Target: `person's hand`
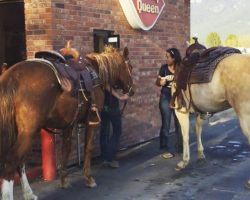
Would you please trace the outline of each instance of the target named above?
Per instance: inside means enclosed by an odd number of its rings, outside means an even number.
[[[165,79],[168,81],[172,81],[174,79],[174,75],[168,75],[164,77],[166,78]]]
[[[129,99],[129,98],[128,94],[123,94],[125,95],[120,96],[119,100],[120,100],[124,101]]]
[[[165,78],[161,78],[160,81],[160,85],[163,86],[166,84],[166,79]]]

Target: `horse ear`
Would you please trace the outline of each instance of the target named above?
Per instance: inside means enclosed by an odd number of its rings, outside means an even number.
[[[123,56],[124,58],[128,58],[129,52],[128,48],[126,46],[123,51]]]

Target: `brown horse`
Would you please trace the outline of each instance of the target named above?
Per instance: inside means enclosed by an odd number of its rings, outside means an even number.
[[[91,175],[91,162],[93,137],[97,124],[87,122],[94,121],[98,121],[98,116],[91,108],[91,104],[94,96],[94,102],[99,112],[102,108],[104,99],[104,89],[109,85],[117,87],[123,90],[123,92],[133,94],[133,85],[131,73],[132,67],[129,62],[128,53],[128,49],[124,48],[123,55],[116,51],[99,54],[90,54],[85,57],[90,62],[92,67],[102,80],[103,85],[98,85],[93,88],[92,94],[85,94],[87,99],[83,98],[83,106],[77,112],[78,106],[78,100],[77,95],[64,91],[59,84],[56,76],[49,66],[48,62],[37,60],[28,60],[17,63],[13,66],[0,77],[0,170],[3,181],[2,186],[2,199],[13,199],[13,181],[16,170],[21,177],[24,199],[37,199],[30,187],[25,173],[24,162],[25,156],[31,145],[35,135],[40,133],[41,128],[48,127],[50,128],[63,129],[62,138],[62,146],[61,183],[62,187],[66,187],[66,166],[70,152],[71,141],[73,128],[72,123],[78,114],[77,122],[84,122],[86,125],[84,155],[84,167],[83,174],[87,186],[92,187],[96,186],[95,181]]]

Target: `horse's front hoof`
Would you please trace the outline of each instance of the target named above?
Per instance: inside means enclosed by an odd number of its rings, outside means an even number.
[[[95,182],[94,178],[90,177],[92,178],[88,178],[86,181],[86,187],[91,188],[93,188],[97,186],[96,182]]]
[[[176,171],[180,171],[186,168],[183,168],[177,165],[175,168]]]
[[[33,194],[28,194],[30,195],[24,196],[24,200],[38,200],[38,197],[37,196]]]
[[[60,186],[61,189],[66,189],[72,187],[71,183],[68,181],[61,181]]]
[[[183,161],[182,161],[178,163],[175,168],[176,171],[180,171],[186,168],[186,167],[188,163],[189,162]]]
[[[10,194],[2,194],[2,196],[1,200],[12,200],[13,199]]]
[[[198,155],[197,156],[198,160],[201,159],[206,159],[205,155],[204,155],[203,151],[198,151]]]

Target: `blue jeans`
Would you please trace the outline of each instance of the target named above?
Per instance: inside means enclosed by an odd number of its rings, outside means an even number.
[[[169,144],[168,146],[169,139],[169,135],[171,120],[171,116],[173,113],[175,127],[176,141],[175,147],[177,152],[181,152],[182,150],[182,139],[180,127],[178,120],[173,109],[170,108],[169,103],[170,105],[171,96],[163,95],[161,93],[159,104],[160,111],[161,115],[162,123],[160,131],[160,149],[164,149],[169,150]]]
[[[111,161],[115,159],[116,151],[117,153],[120,138],[122,131],[122,124],[121,115],[119,114],[110,114],[110,113],[106,111],[102,111],[101,114],[101,120],[100,135],[100,139],[101,155],[103,159],[107,161]],[[110,125],[112,125],[112,135],[111,132]]]

